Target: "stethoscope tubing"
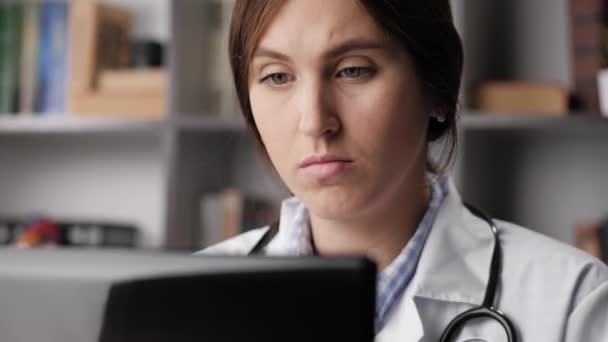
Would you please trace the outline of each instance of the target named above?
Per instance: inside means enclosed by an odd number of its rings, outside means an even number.
[[[507,336],[507,342],[516,342],[518,341],[514,326],[507,316],[494,307],[497,285],[502,263],[502,256],[498,230],[493,219],[480,209],[471,205],[464,203],[469,211],[487,223],[492,233],[494,241],[494,248],[490,265],[489,276],[483,301],[481,305],[460,314],[451,321],[445,329],[439,341],[442,342],[447,342],[456,335],[465,324],[475,319],[484,318],[493,320],[499,323],[503,328]]]

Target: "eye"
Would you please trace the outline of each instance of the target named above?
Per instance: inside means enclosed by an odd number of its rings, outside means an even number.
[[[291,79],[290,75],[289,75],[285,73],[274,73],[266,76],[262,78],[259,82],[262,83],[269,81],[274,85],[277,86],[281,86],[287,84]]]
[[[343,69],[339,71],[337,77],[339,77],[347,79],[358,79],[368,75],[372,73],[374,71],[370,68],[366,67],[349,67]]]

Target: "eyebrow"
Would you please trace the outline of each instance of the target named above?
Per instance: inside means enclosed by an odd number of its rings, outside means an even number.
[[[328,58],[334,58],[345,54],[352,51],[361,50],[387,50],[387,45],[377,41],[364,39],[355,39],[353,40],[349,40],[341,44],[334,47],[327,52],[323,53],[323,57]],[[264,57],[285,61],[291,61],[290,57],[285,54],[267,48],[261,47],[256,50],[253,58]]]

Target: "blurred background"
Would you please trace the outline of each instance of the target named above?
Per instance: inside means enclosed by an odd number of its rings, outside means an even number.
[[[267,165],[263,162],[238,113],[227,57],[227,36],[233,1],[205,0],[69,0],[0,1],[0,244],[23,246],[77,246],[194,251],[249,229],[267,224],[277,216],[279,201],[288,194]],[[453,171],[464,198],[498,218],[512,221],[569,244],[576,245],[601,258],[608,259],[608,228],[603,227],[608,210],[608,74],[603,71],[608,65],[608,0],[452,0],[455,20],[465,46],[465,71],[462,85],[459,148]]]

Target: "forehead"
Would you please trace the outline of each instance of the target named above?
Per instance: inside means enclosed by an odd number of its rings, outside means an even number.
[[[280,50],[289,54],[291,53],[306,52],[312,54],[316,52],[320,53],[333,46],[347,40],[360,39],[375,40],[381,42],[388,42],[387,37],[381,29],[358,0],[287,0],[269,24],[266,30],[259,40],[258,47]]]

